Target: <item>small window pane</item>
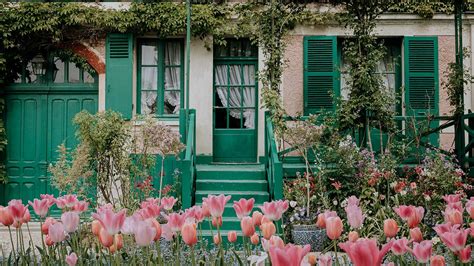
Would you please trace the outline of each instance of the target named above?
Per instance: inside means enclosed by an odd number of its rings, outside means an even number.
[[[244,109],[244,114],[243,112],[244,120],[244,128],[250,129],[254,129],[255,127],[255,109]]]
[[[84,70],[84,75],[83,80],[84,78],[84,83],[93,83],[95,82],[94,78],[89,72],[85,71]]]
[[[53,74],[53,82],[56,83],[64,83],[65,81],[65,65],[63,61],[59,58],[55,57],[54,59]]]
[[[254,107],[255,105],[256,100],[255,93],[255,88],[251,87],[246,87],[248,88],[243,88],[243,92],[242,90],[243,96],[243,102],[242,106],[245,107]]]
[[[33,71],[31,62],[29,62],[27,66],[26,73],[25,72],[26,78],[26,83],[39,83],[39,79],[38,79],[37,75],[34,74]]]
[[[142,67],[141,76],[141,90],[157,90],[157,68],[155,67]]]
[[[217,108],[214,110],[215,116],[215,127],[218,128],[227,128],[227,109],[221,108]]]
[[[144,65],[157,65],[158,60],[158,56],[156,44],[151,43],[141,44],[141,64]]]
[[[164,96],[165,101],[164,104],[164,114],[179,114],[180,104],[180,92],[178,91],[165,91]]]
[[[227,107],[227,87],[218,87],[217,89],[216,87],[215,105],[216,106],[223,107]]]
[[[15,79],[14,79],[13,83],[21,83],[22,81],[21,75],[17,75],[19,76]]]
[[[241,128],[242,120],[242,113],[241,109],[230,109],[229,126],[229,128]]]
[[[243,68],[243,78],[244,82],[243,85],[255,85],[255,79],[256,81],[255,72],[255,66],[253,65],[244,65]]]
[[[80,81],[80,70],[76,65],[75,63],[71,62],[69,62],[69,79],[68,79],[70,83],[79,83]]]
[[[167,42],[165,48],[165,65],[181,65],[181,43],[179,42]]]
[[[215,84],[218,85],[227,85],[228,83],[228,69],[227,65],[217,65],[215,68]]]
[[[180,77],[180,68],[178,67],[169,67],[165,68],[165,82],[164,87],[165,85],[165,90],[170,90],[175,89],[173,90],[178,90],[181,88]]]
[[[141,114],[151,114],[156,113],[157,103],[157,92],[155,91],[142,91],[141,94]]]
[[[240,85],[242,84],[241,73],[242,66],[240,65],[230,65],[229,68],[229,77],[230,85]]]

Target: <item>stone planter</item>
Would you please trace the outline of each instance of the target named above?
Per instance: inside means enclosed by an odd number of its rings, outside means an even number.
[[[292,231],[291,231],[293,242],[298,245],[302,245],[311,244],[311,251],[316,252],[320,252],[323,250],[325,243],[327,239],[326,231],[325,229],[321,229],[314,225],[293,225]]]

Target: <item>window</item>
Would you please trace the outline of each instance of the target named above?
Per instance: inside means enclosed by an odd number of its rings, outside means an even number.
[[[139,40],[138,87],[137,99],[138,113],[143,114],[172,115],[178,115],[183,101],[182,89],[184,84],[183,79],[183,44],[181,40],[170,40],[145,39]]]

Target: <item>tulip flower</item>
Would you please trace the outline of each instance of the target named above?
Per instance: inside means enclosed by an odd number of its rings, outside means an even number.
[[[408,251],[408,244],[409,242],[407,238],[402,238],[400,239],[394,240],[392,245],[391,250],[395,255],[400,256],[404,254]]]
[[[203,199],[203,202],[206,202],[208,208],[209,208],[211,216],[214,217],[221,217],[224,211],[225,205],[231,198],[231,196],[226,196],[222,194],[218,196],[213,195],[209,195],[208,197]]]
[[[452,224],[463,224],[463,215],[462,211],[456,210],[458,209],[450,208],[449,207],[443,212],[444,216],[445,222],[448,222]]]
[[[179,232],[184,224],[186,220],[186,214],[171,213],[170,215],[166,217],[168,222],[168,226],[170,227],[173,232]]]
[[[167,211],[171,211],[172,210],[174,206],[177,201],[178,200],[173,197],[163,197],[160,202],[160,206]]]
[[[350,259],[352,263],[356,266],[380,266],[385,255],[391,248],[393,244],[392,241],[386,244],[379,250],[376,240],[372,239],[362,239],[362,238],[355,242],[348,241],[344,243],[340,243],[339,247],[346,252]]]
[[[237,238],[237,235],[236,231],[229,231],[227,237],[229,242],[232,243],[236,242]]]
[[[244,198],[242,198],[238,201],[234,201],[233,207],[239,220],[246,216],[249,216],[254,206],[255,199],[253,198],[252,198],[248,200]]]
[[[326,233],[328,237],[332,240],[336,240],[337,239],[341,236],[343,229],[343,225],[342,220],[338,217],[330,217],[326,219]]]
[[[43,200],[34,199],[34,201],[33,202],[29,201],[29,205],[31,205],[32,206],[35,213],[37,215],[42,218],[45,218],[49,210],[53,203],[48,199],[41,199]]]
[[[398,225],[396,221],[392,219],[386,219],[384,222],[384,233],[386,237],[391,238],[395,237],[398,233],[398,229],[399,231]]]
[[[220,245],[221,241],[221,236],[220,238],[219,234],[215,234],[213,237],[213,243],[216,245]]]
[[[270,247],[269,251],[271,260],[271,264],[274,266],[300,266],[303,259],[311,249],[310,245],[305,245],[304,247],[298,246],[291,244],[287,244],[284,248],[276,247]]]
[[[273,222],[268,222],[261,225],[260,228],[262,232],[263,237],[268,240],[270,239],[270,237],[276,233],[276,228]]]
[[[14,219],[9,207],[6,207],[0,206],[0,223],[8,227],[12,225],[14,223]]]
[[[72,208],[73,211],[80,213],[84,212],[88,209],[89,203],[86,201],[77,201],[75,205]]]
[[[114,235],[110,235],[104,228],[101,228],[99,234],[99,241],[104,247],[109,248],[113,245],[114,241]]]
[[[136,223],[136,226],[134,231],[135,241],[138,246],[143,247],[148,246],[152,244],[156,234],[156,230],[154,226],[150,222],[146,221],[140,221]]]
[[[79,225],[80,219],[78,213],[73,211],[69,211],[64,213],[61,215],[61,220],[64,226],[65,231],[68,233],[72,233],[76,231]]]
[[[402,219],[402,220],[406,221],[410,229],[411,228],[417,227],[423,218],[424,214],[424,208],[422,207],[408,206],[402,205],[397,208],[394,208],[394,210]]]
[[[203,216],[206,217],[206,218],[211,216],[210,210],[208,204],[204,201],[204,197],[201,209],[202,207]]]
[[[413,248],[412,253],[415,257],[418,262],[423,263],[427,263],[430,259],[432,251],[432,242],[428,240],[426,240],[419,243],[413,243]]]
[[[308,253],[306,257],[307,257],[307,262],[308,260],[309,265],[316,265],[318,261],[317,262],[317,257],[315,253],[311,252],[312,253]],[[323,256],[322,254],[321,256]]]
[[[156,241],[158,241],[161,237],[162,231],[160,223],[156,220],[154,219],[150,219],[150,220],[152,224],[155,228],[156,232],[155,236],[153,240]]]
[[[349,231],[348,238],[350,242],[354,242],[358,240],[356,239],[359,239],[359,235],[358,232],[354,231],[351,231],[350,233]]]
[[[469,215],[471,219],[474,219],[474,199],[472,196],[466,204],[466,210]]]
[[[330,217],[336,217],[337,215],[338,214],[334,211],[328,211],[328,210],[323,213],[321,213],[318,215],[316,225],[320,228],[326,228],[326,219]]]
[[[197,237],[196,224],[194,223],[186,223],[182,226],[181,233],[183,240],[187,245],[192,246],[196,244],[197,242]]]
[[[55,218],[49,217],[48,218],[47,217],[45,221],[41,226],[41,230],[42,234],[47,235],[49,234],[49,227],[52,223],[53,224],[57,223],[57,220],[53,219]]]
[[[351,196],[348,200],[348,204],[345,208],[349,225],[354,229],[358,229],[363,226],[362,225],[364,221],[365,217],[362,212],[362,210],[358,205],[360,200],[355,197],[356,196]]]
[[[212,225],[215,227],[219,227],[219,229],[222,225],[222,217],[213,217],[212,220]]]
[[[20,200],[11,200],[8,204],[8,208],[13,218],[14,222],[14,224],[19,224],[23,223],[25,214],[28,210],[26,206],[22,204],[22,201]]]
[[[203,221],[205,217],[204,214],[202,207],[198,206],[194,206],[186,210],[186,216],[189,220],[189,218],[193,218],[195,223],[199,223]]]
[[[60,209],[68,208],[71,209],[79,202],[76,195],[73,195],[69,194],[67,195],[66,195],[59,197],[55,200],[56,206]]]
[[[67,256],[65,260],[68,266],[75,266],[77,262],[78,258],[76,254],[76,253],[73,252]]]
[[[260,208],[265,216],[266,217],[272,221],[277,221],[281,219],[284,212],[288,209],[289,205],[288,201],[277,200],[279,201],[265,202]]]
[[[63,224],[58,222],[59,223],[50,224],[49,227],[48,231],[48,235],[53,243],[58,243],[64,241],[66,237],[65,230]]]
[[[452,230],[441,234],[439,236],[443,243],[453,252],[457,252],[463,249],[465,246],[467,239],[468,234],[469,236],[470,229],[459,229],[458,226],[453,226]]]
[[[50,236],[48,235],[46,235],[45,242],[46,245],[49,246],[50,246],[54,245],[54,242],[52,241]]]
[[[450,194],[452,195],[447,195],[443,196],[443,198],[447,204],[451,203],[455,203],[460,201],[461,199],[461,195],[459,194]]]
[[[99,208],[97,212],[92,214],[92,217],[100,222],[103,228],[107,231],[109,235],[114,235],[120,232],[126,217],[126,210],[124,209],[116,213],[114,213],[112,209],[108,207],[103,207],[105,208]]]
[[[446,264],[445,259],[444,257],[440,255],[436,255],[436,256],[431,257],[430,262],[430,266],[445,266]]]
[[[471,248],[470,246],[466,246],[466,247],[460,250],[458,254],[458,256],[459,260],[463,263],[469,263],[471,260]]]
[[[254,211],[252,215],[253,223],[254,221],[255,226],[260,226],[262,222],[263,215],[262,213],[258,211]]]
[[[262,246],[265,251],[268,252],[271,247],[275,247],[284,248],[285,246],[285,244],[283,240],[278,236],[275,236],[275,235],[271,237],[270,240],[262,239]]]
[[[260,241],[260,239],[257,233],[255,233],[251,236],[250,240],[253,245],[258,245],[258,244]]]
[[[251,237],[255,232],[255,226],[252,218],[247,216],[248,217],[243,217],[241,221],[241,227],[243,234],[243,236],[247,237]]]
[[[332,256],[329,254],[321,254],[319,257],[318,262],[318,266],[331,266],[333,261]]]
[[[415,227],[415,228],[410,229],[410,239],[415,242],[421,242],[423,240],[423,236],[421,231],[419,227]]]
[[[92,233],[96,236],[99,236],[100,231],[102,228],[102,227],[99,221],[95,220],[93,220],[91,224],[91,229]]]

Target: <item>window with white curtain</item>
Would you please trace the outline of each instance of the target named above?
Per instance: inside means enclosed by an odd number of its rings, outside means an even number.
[[[183,70],[183,41],[176,39],[169,39],[165,40],[157,39],[143,39],[139,41],[138,91],[137,96],[138,103],[137,105],[139,114],[174,115],[178,115],[182,104]]]

